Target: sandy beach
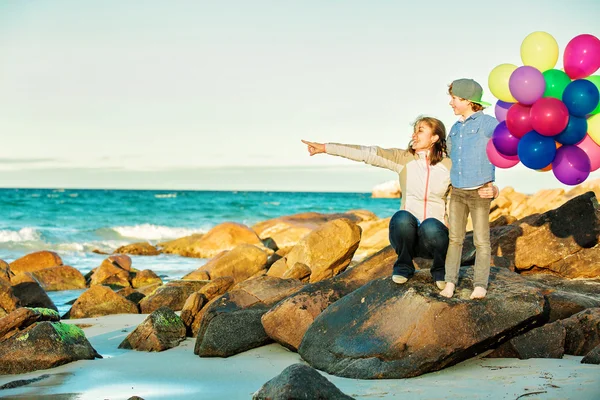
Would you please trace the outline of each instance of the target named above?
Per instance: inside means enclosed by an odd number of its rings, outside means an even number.
[[[290,365],[302,361],[299,355],[275,343],[227,358],[201,358],[193,354],[195,338],[188,338],[177,347],[160,353],[150,353],[117,349],[120,343],[147,315],[120,315],[62,321],[83,326],[89,341],[104,358],[91,361],[79,361],[52,369],[17,375],[0,376],[0,386],[14,381],[49,376],[27,385],[0,391],[0,397],[7,399],[127,399],[133,395],[148,399],[247,399],[266,382]],[[409,379],[385,380],[354,380],[323,374],[343,392],[357,399],[509,399],[584,399],[594,400],[600,398],[600,366],[580,364],[581,357],[565,356],[564,359],[471,359],[444,370]]]

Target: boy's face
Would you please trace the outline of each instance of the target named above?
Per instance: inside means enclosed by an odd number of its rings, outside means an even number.
[[[453,110],[455,115],[463,115],[468,112],[471,108],[470,105],[470,101],[461,98],[456,96],[452,95],[449,104],[452,108]]]

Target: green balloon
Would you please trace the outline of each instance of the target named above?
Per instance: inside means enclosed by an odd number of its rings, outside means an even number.
[[[595,75],[585,78],[585,79],[593,83],[598,89],[600,92],[600,75]],[[600,101],[598,105],[591,113],[590,111],[590,115],[596,114],[600,113]]]
[[[551,70],[546,70],[543,74],[546,84],[546,88],[543,97],[552,97],[557,99],[562,100],[562,95],[566,87],[571,81],[569,77],[565,72],[555,69],[549,69]]]

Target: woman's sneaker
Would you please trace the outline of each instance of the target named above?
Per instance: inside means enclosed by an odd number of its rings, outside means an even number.
[[[444,281],[436,281],[435,283],[439,290],[441,290],[445,289],[446,285],[446,282]]]
[[[392,280],[397,284],[403,284],[407,282],[408,278],[401,275],[392,275]]]

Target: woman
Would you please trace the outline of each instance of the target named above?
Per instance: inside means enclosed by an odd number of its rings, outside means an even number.
[[[323,153],[338,156],[398,172],[402,196],[401,210],[396,212],[389,222],[389,241],[399,257],[394,265],[392,279],[396,284],[404,284],[414,273],[413,258],[417,256],[433,259],[431,273],[434,281],[440,290],[444,289],[445,261],[449,240],[447,224],[446,201],[450,186],[450,176],[451,162],[446,153],[446,132],[444,124],[438,119],[430,117],[420,117],[413,123],[413,134],[407,150],[399,149],[385,149],[374,146],[364,146],[330,143],[325,144],[302,140],[307,146],[311,156]]]

